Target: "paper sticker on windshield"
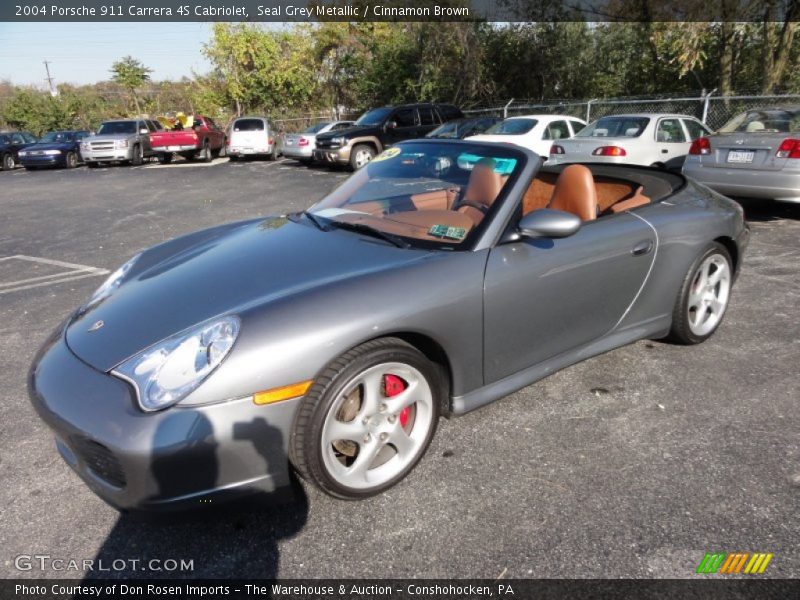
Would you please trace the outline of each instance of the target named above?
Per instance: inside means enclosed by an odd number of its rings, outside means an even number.
[[[394,147],[386,150],[376,157],[372,159],[372,162],[376,162],[393,158],[401,153],[401,149],[398,147]]]
[[[443,225],[433,225],[428,232],[429,236],[458,240],[462,240],[466,235],[466,228],[454,227]]]

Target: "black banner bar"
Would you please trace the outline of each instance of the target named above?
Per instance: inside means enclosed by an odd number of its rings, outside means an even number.
[[[553,600],[567,598],[598,600],[628,598],[645,599],[718,600],[737,599],[768,600],[800,597],[800,580],[759,579],[747,576],[727,579],[700,577],[688,580],[395,580],[191,580],[0,580],[0,597],[4,600],[80,600],[90,598],[109,600],[155,600],[179,598],[183,600],[412,600],[430,599],[443,600],[469,600],[498,599]]]
[[[276,22],[365,21],[486,21],[492,22],[575,21],[601,22],[686,21],[800,21],[800,0],[715,0],[684,0],[673,2],[658,0],[347,0],[3,0],[0,4],[0,21],[33,22],[185,22],[225,21]]]

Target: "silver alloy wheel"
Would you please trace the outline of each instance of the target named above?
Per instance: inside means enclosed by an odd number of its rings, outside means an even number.
[[[368,368],[352,378],[337,396],[325,418],[321,438],[323,462],[328,473],[337,483],[348,488],[364,490],[382,485],[394,478],[413,465],[425,447],[428,434],[434,423],[433,395],[429,383],[420,371],[406,363],[390,362]],[[390,397],[386,396],[384,378],[388,374],[402,379],[406,386],[400,393]],[[357,402],[344,422],[341,418],[345,404],[353,402]]]
[[[687,303],[688,319],[688,324],[692,333],[698,336],[705,336],[712,332],[720,322],[727,306],[731,283],[731,273],[728,261],[720,254],[712,254],[703,261],[698,268],[692,280]]]
[[[5,163],[4,167],[6,170],[10,170],[14,169],[16,163],[15,162],[14,156],[11,154],[7,154],[4,159]]]
[[[354,162],[357,170],[359,169],[371,161],[372,157],[372,153],[367,149],[362,148],[356,151]]]

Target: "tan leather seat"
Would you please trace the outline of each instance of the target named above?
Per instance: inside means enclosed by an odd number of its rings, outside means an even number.
[[[597,193],[591,171],[586,166],[578,164],[566,166],[557,179],[548,207],[549,208],[573,213],[584,221],[594,220],[597,216]]]
[[[651,199],[643,194],[643,186],[640,186],[635,192],[633,196],[629,198],[616,203],[612,205],[608,208],[608,211],[614,214],[628,210],[650,203]]]
[[[494,170],[495,162],[493,158],[485,157],[478,161],[473,168],[463,197],[459,202],[459,207],[457,211],[467,216],[476,224],[480,222],[499,194],[503,186],[504,180],[502,176]]]

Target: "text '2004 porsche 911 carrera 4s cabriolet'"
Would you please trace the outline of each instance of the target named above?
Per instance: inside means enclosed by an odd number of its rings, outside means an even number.
[[[541,168],[539,156],[524,148],[479,142],[428,140],[404,142],[388,149],[305,212],[228,224],[181,237],[143,251],[121,267],[51,335],[35,358],[29,377],[30,397],[39,414],[54,431],[59,452],[95,493],[119,509],[165,509],[287,485],[292,469],[326,492],[343,499],[377,494],[402,480],[425,454],[441,416],[460,415],[506,396],[570,364],[643,338],[669,338],[685,345],[705,341],[722,322],[749,233],[738,204],[677,174],[639,166],[573,165]]]

